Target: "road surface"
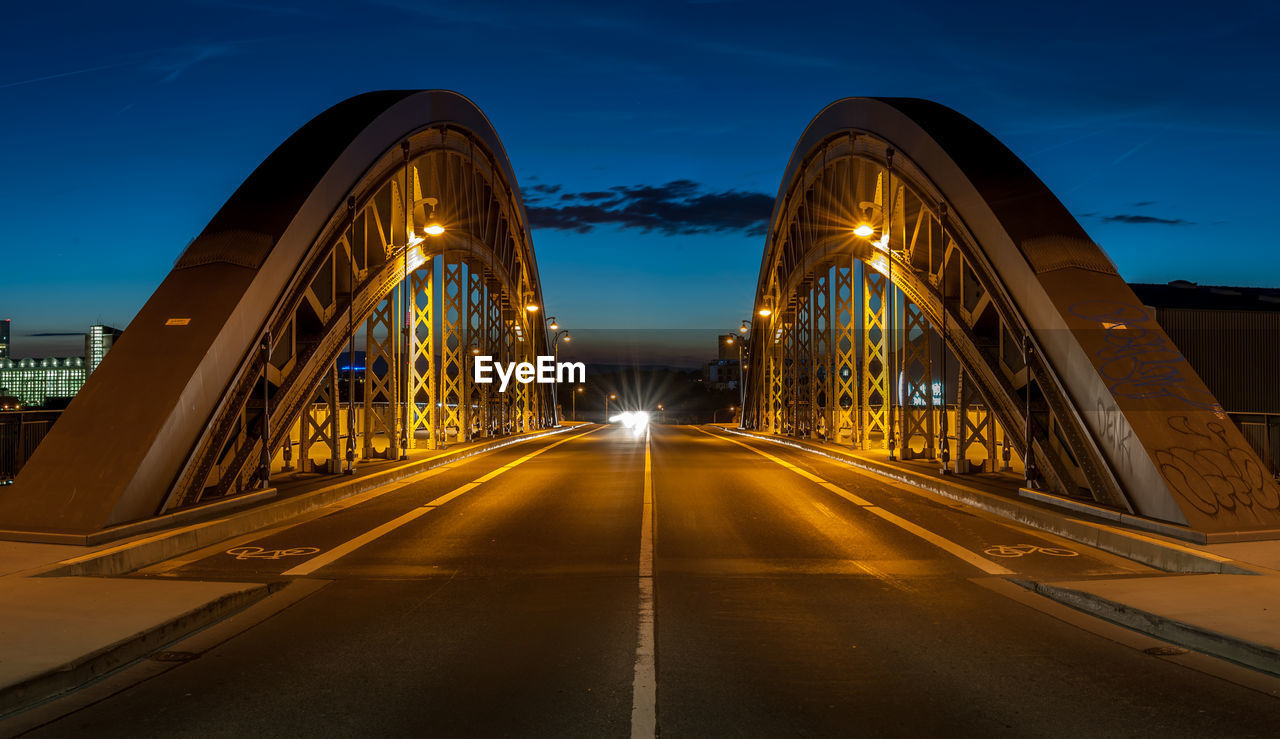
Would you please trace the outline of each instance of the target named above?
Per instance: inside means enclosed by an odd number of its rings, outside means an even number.
[[[1023,602],[1031,596],[1007,580],[1151,573],[1140,565],[1025,529],[796,450],[695,427],[654,427],[649,437],[620,428],[591,426],[458,462],[355,504],[150,568],[136,576],[290,582],[309,593],[148,680],[118,675],[114,694],[57,717],[28,736],[621,736],[660,733],[663,737],[953,735],[1040,736],[1268,736],[1280,725],[1280,700],[1082,628]]]

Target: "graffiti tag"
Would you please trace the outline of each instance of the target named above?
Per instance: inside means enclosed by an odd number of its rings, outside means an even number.
[[[1225,511],[1239,514],[1247,511],[1261,520],[1274,520],[1274,515],[1263,516],[1261,511],[1280,511],[1280,488],[1271,482],[1253,452],[1232,445],[1227,438],[1226,425],[1215,421],[1201,422],[1180,415],[1169,418],[1168,425],[1180,438],[1179,443],[1154,452],[1154,460],[1170,486],[1202,513],[1215,516]]]
[[[1071,313],[1086,320],[1097,322],[1105,332],[1104,345],[1093,354],[1100,373],[1115,397],[1132,399],[1170,398],[1182,401],[1192,406],[1221,413],[1222,409],[1215,399],[1190,371],[1184,357],[1142,307],[1106,300],[1092,300],[1076,303],[1068,308]]]

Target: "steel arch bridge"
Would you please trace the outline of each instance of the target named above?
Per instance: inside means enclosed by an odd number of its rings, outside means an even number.
[[[1245,538],[1280,534],[1280,489],[1199,378],[1121,278],[1109,258],[1030,169],[984,129],[946,107],[923,100],[850,98],[831,104],[814,118],[792,152],[775,205],[757,285],[745,386],[743,428],[880,449],[909,458],[940,458],[956,471],[1031,461],[1032,475],[1049,492],[1183,527],[1190,539]]]
[[[189,246],[0,501],[0,529],[83,535],[255,491],[275,469],[303,466],[336,473],[349,456],[394,458],[418,443],[433,447],[448,438],[502,435],[557,425],[554,404],[544,385],[526,383],[503,395],[469,381],[469,356],[481,352],[501,361],[526,361],[549,352],[544,321],[526,308],[543,306],[539,274],[522,201],[499,137],[478,107],[458,94],[441,91],[389,91],[364,94],[339,103],[300,128],[253,172]],[[351,332],[362,332],[367,348],[361,403],[349,414],[339,395],[354,390],[354,367],[340,380]],[[430,234],[427,225],[443,225],[444,233]]]

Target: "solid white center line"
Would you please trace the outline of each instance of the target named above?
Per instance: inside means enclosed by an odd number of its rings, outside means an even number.
[[[798,474],[847,500],[865,511],[925,540],[988,574],[995,575],[1012,575],[1013,571],[988,560],[941,536],[882,508],[822,478],[781,459],[735,439],[729,438],[695,427],[700,431],[716,438],[736,444]]]
[[[638,575],[639,584],[638,637],[634,669],[631,732],[633,738],[651,738],[657,735],[656,712],[656,662],[653,567],[653,492],[650,435],[646,429],[642,523]]]
[[[402,515],[341,544],[283,573],[284,576],[306,576],[392,531],[439,507],[507,471],[537,456],[558,446],[596,431],[597,428],[563,439],[521,457],[516,460],[488,473],[483,476]]]

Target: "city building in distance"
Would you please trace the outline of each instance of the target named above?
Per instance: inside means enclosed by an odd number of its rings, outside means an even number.
[[[62,405],[78,392],[88,377],[100,363],[122,331],[108,326],[95,324],[85,336],[85,355],[79,357],[13,358],[9,341],[10,320],[0,321],[0,396],[15,398],[25,407],[35,407],[49,404]]]

